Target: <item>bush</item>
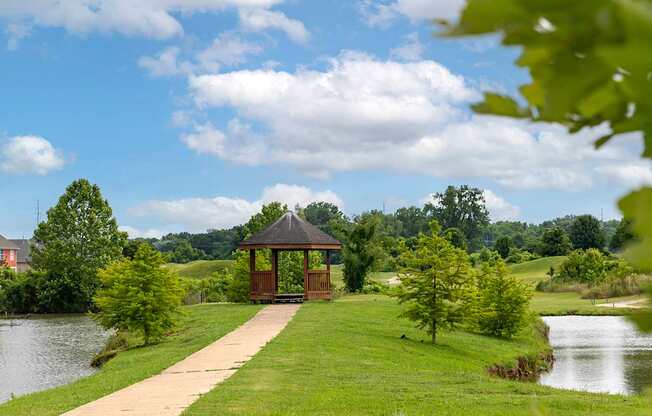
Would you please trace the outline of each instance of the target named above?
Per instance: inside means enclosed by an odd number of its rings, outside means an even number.
[[[118,261],[99,271],[99,276],[103,286],[98,292],[94,299],[99,311],[92,316],[105,328],[142,334],[145,345],[161,338],[165,332],[174,326],[174,316],[178,311],[184,293],[177,275],[168,269],[161,267],[165,262],[163,255],[148,245],[140,245],[133,260],[125,259]]]
[[[619,276],[612,276],[600,285],[585,289],[582,293],[582,298],[587,299],[604,299],[614,297],[637,295],[643,293],[645,289],[652,281],[652,276],[640,275],[631,274],[633,275]]]
[[[367,280],[360,293],[365,294],[382,294],[387,293],[390,287],[387,284],[373,280]]]
[[[528,312],[528,305],[532,295],[531,291],[527,285],[508,272],[504,262],[500,261],[493,265],[485,264],[480,275],[477,280],[478,290],[478,326],[481,332],[488,335],[510,338],[517,334],[527,324]]]
[[[40,272],[32,271],[17,274],[10,271],[3,274],[0,281],[0,311],[12,314],[18,314],[37,313],[42,312],[39,302],[39,286],[42,284],[44,273]]]
[[[586,250],[576,250],[570,253],[569,257],[560,266],[558,278],[565,282],[582,283],[590,285],[600,284],[606,277],[609,270],[609,265],[606,256],[599,250],[594,248]]]
[[[513,249],[515,250],[511,250],[509,255],[505,261],[512,264],[517,264],[530,261],[539,258],[539,256],[528,251],[523,250],[519,250]]]

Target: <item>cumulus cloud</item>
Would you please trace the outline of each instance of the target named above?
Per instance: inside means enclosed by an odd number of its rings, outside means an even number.
[[[363,18],[366,23],[371,26],[382,26],[390,23],[397,18],[402,16],[407,18],[414,22],[436,19],[456,19],[466,2],[465,0],[396,0],[391,2],[375,0],[362,0],[360,3],[360,10]]]
[[[21,174],[33,174],[44,175],[54,170],[59,170],[64,166],[65,162],[61,152],[53,147],[51,143],[42,137],[36,136],[16,136],[7,140],[4,144],[0,145],[0,169],[8,173]]]
[[[155,200],[146,202],[131,209],[130,214],[137,217],[145,217],[163,222],[168,228],[175,228],[195,232],[200,232],[210,229],[222,229],[245,223],[249,218],[260,210],[264,204],[277,201],[286,204],[291,210],[297,205],[304,207],[312,202],[323,201],[332,203],[340,207],[344,205],[340,197],[330,190],[316,191],[304,186],[281,184],[277,184],[264,189],[259,199],[252,201],[241,198],[219,196],[212,198],[190,198],[174,200]]]
[[[235,71],[189,78],[190,92],[199,110],[217,107],[232,109],[238,115],[227,126],[199,125],[182,136],[182,140],[195,151],[239,163],[255,165],[273,163],[293,166],[311,176],[325,178],[334,172],[375,170],[432,175],[436,177],[461,179],[488,178],[508,188],[578,190],[588,189],[601,182],[608,173],[611,180],[625,185],[635,173],[615,174],[610,166],[624,166],[638,160],[637,149],[624,146],[617,141],[596,152],[591,142],[606,131],[601,126],[570,137],[560,125],[538,125],[510,119],[472,115],[466,107],[480,96],[472,83],[433,61],[425,60],[410,62],[381,61],[361,53],[346,52],[331,60],[329,67],[322,71],[299,69],[293,73],[268,69]]]
[[[217,72],[224,66],[232,67],[246,62],[249,56],[262,53],[262,47],[254,43],[246,41],[231,33],[223,33],[213,40],[209,46],[195,53],[187,58],[182,58],[184,54],[180,47],[174,46],[166,48],[154,56],[143,56],[138,61],[138,66],[149,72],[150,76],[157,77],[174,76],[178,75],[189,76],[195,74]]]
[[[397,47],[390,50],[390,57],[405,61],[417,61],[421,59],[424,52],[424,48],[420,41],[417,32],[409,34],[405,38],[405,42],[401,45]]]
[[[119,226],[120,231],[126,232],[131,239],[140,238],[160,238],[164,235],[168,234],[168,232],[156,229],[141,229],[129,226]]]
[[[521,212],[520,208],[510,203],[490,190],[484,190],[485,205],[490,213],[490,217],[492,221],[510,221],[517,220],[519,217]]]
[[[184,29],[177,16],[198,13],[218,12],[230,9],[235,9],[242,13],[243,25],[256,30],[274,28],[283,30],[294,40],[304,41],[307,37],[307,31],[301,22],[289,18],[280,12],[268,10],[284,0],[150,0],[144,1],[122,0],[3,0],[0,4],[0,18],[8,21],[12,24],[62,28],[70,33],[82,35],[95,32],[104,33],[117,33],[129,36],[141,36],[157,39],[164,39],[183,34]],[[12,37],[18,41],[21,35]]]
[[[244,9],[240,10],[240,19],[242,27],[246,30],[257,32],[263,31],[270,28],[280,30],[286,33],[289,38],[298,43],[306,43],[309,39],[310,35],[303,23],[297,20],[289,18],[281,12],[259,8],[257,9]]]
[[[621,184],[631,188],[647,185],[652,185],[652,163],[645,161],[631,161],[630,163],[622,164],[616,164],[600,166],[596,168],[597,173],[605,176],[610,180],[618,184]]]

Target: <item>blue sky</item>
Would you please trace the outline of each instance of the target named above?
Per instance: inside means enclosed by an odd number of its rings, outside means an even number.
[[[461,0],[326,0],[149,0],[141,3],[122,0],[70,0],[63,5],[55,0],[5,0],[0,5],[0,92],[0,228],[0,234],[12,237],[32,235],[37,199],[44,213],[73,180],[84,177],[101,186],[121,225],[133,236],[156,236],[164,232],[226,227],[241,223],[264,203],[278,198],[292,206],[322,199],[337,203],[348,215],[375,208],[417,204],[449,184],[467,183],[484,189],[493,218],[534,222],[574,212],[618,217],[613,201],[628,189],[652,180],[650,165],[638,160],[639,138],[623,139],[596,153],[589,143],[602,132],[600,128],[569,137],[561,128],[472,115],[467,108],[486,89],[513,93],[529,76],[512,64],[519,51],[500,47],[496,38],[448,39],[434,37],[430,17],[455,18]]]

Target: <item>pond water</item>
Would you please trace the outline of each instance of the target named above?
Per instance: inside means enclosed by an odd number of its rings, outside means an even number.
[[[646,386],[652,384],[652,336],[639,333],[633,325],[623,317],[608,316],[600,317],[564,316],[566,317],[548,317],[542,318],[550,328],[550,343],[553,348],[555,360],[552,371],[539,378],[541,384],[559,388],[618,394],[632,394],[641,392]]]
[[[60,317],[29,319],[0,320],[0,403],[9,400],[13,394],[20,395],[69,383],[79,378],[92,374],[95,370],[89,366],[94,355],[102,349],[109,335],[85,315]]]

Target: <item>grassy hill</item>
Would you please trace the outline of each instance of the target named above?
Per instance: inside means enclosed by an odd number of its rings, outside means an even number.
[[[233,263],[233,260],[199,260],[184,264],[168,263],[165,267],[175,271],[182,277],[190,278],[203,279],[210,277],[212,273],[222,271]]]
[[[546,257],[527,262],[522,263],[509,266],[510,271],[523,280],[533,284],[534,285],[539,281],[548,278],[546,274],[552,266],[556,270],[558,270],[560,265],[567,257],[565,256],[556,256],[554,257]]]

